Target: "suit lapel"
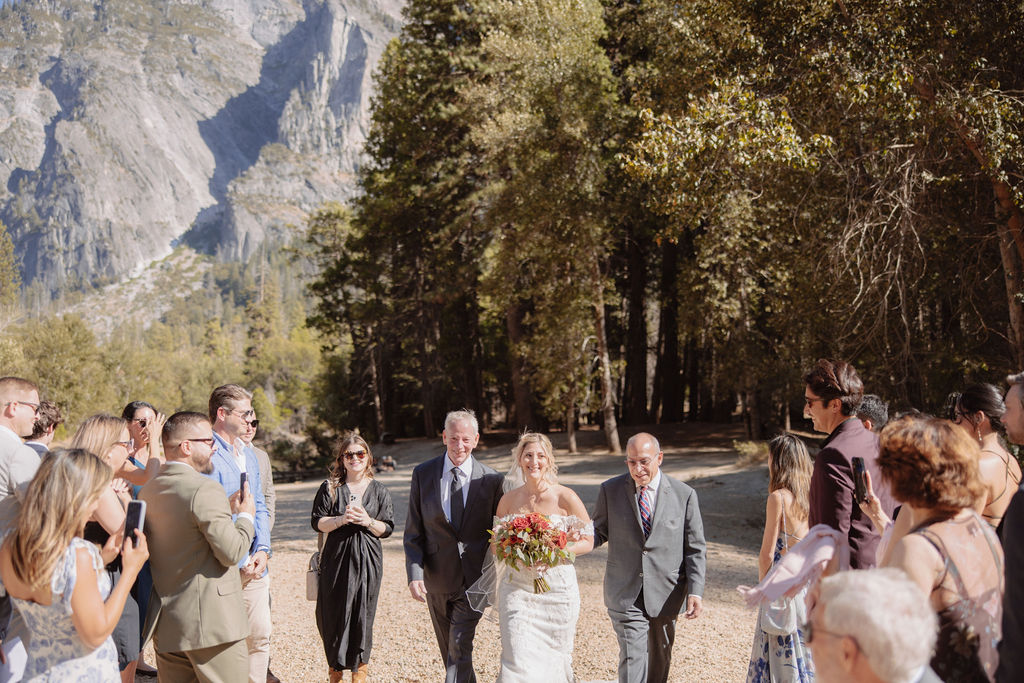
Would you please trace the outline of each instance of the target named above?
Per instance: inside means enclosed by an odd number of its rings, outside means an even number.
[[[624,479],[623,490],[627,503],[633,514],[638,530],[642,531],[641,521],[639,513],[636,484],[630,475],[627,474]]]
[[[677,496],[675,491],[670,484],[665,474],[661,472],[661,479],[657,494],[657,498],[651,521],[651,526],[652,532],[661,520],[672,516],[679,507]]]
[[[475,511],[474,507],[479,505],[481,497],[481,487],[480,482],[484,475],[483,466],[473,457],[472,464],[472,471],[468,484],[469,488],[464,511],[463,521],[472,517]]]

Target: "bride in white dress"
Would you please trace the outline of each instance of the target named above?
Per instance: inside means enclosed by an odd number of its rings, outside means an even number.
[[[571,563],[541,569],[551,589],[545,593],[534,593],[534,580],[538,573],[531,569],[515,570],[505,567],[498,573],[497,598],[502,647],[499,683],[573,681],[572,654],[580,601],[575,569]],[[579,556],[593,550],[593,526],[579,496],[570,489],[557,483],[555,465],[550,440],[543,434],[525,433],[513,450],[513,466],[508,479],[525,483],[505,493],[498,505],[496,523],[524,513],[535,512],[549,516],[554,526],[568,535],[567,549]]]

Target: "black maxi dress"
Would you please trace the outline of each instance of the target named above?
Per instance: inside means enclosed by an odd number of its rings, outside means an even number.
[[[328,664],[334,670],[353,670],[370,659],[373,626],[381,583],[383,562],[381,539],[392,534],[394,526],[393,504],[388,488],[372,479],[363,495],[362,504],[369,516],[385,524],[386,532],[379,538],[360,525],[347,524],[327,534],[321,554],[319,586],[316,607],[316,623],[322,639]],[[348,485],[342,485],[335,496],[331,495],[329,483],[324,481],[315,498],[310,520],[315,531],[320,519],[343,514],[349,495]]]

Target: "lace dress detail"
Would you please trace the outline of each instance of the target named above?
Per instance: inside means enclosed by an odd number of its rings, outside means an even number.
[[[572,653],[577,622],[580,610],[580,598],[575,569],[571,563],[545,569],[544,575],[551,589],[544,593],[534,593],[533,580],[537,574],[532,570],[515,571],[503,566],[499,568],[497,582],[497,599],[502,647],[501,662],[497,683],[573,682]],[[584,522],[575,516],[549,515],[552,524],[562,532],[579,531],[582,536],[593,536],[593,524]],[[495,518],[495,526],[518,515],[510,515],[502,518]]]
[[[944,561],[944,573],[933,592],[940,591],[947,606],[939,611],[939,634],[931,667],[942,680],[968,683],[993,681],[998,663],[998,644],[1001,638],[1003,555],[993,531],[974,511],[967,518],[922,525],[912,532],[920,535],[933,545]],[[953,559],[954,555],[960,561],[959,565]]]
[[[61,683],[76,681],[95,683],[119,683],[120,677],[116,648],[109,637],[97,648],[91,649],[81,641],[71,619],[71,599],[77,578],[77,550],[82,547],[88,550],[97,574],[97,582],[101,596],[106,599],[112,588],[110,576],[105,569],[99,552],[95,545],[76,537],[66,550],[63,559],[58,562],[51,581],[52,601],[48,606],[11,597],[31,632],[25,676],[25,681]]]

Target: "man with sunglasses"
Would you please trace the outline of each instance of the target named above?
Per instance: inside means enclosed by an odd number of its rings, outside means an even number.
[[[249,641],[249,683],[266,683],[269,666],[271,626],[269,579],[267,567],[271,553],[269,516],[263,492],[259,465],[255,455],[245,442],[243,438],[256,414],[252,408],[251,393],[237,384],[228,384],[216,388],[211,394],[208,407],[215,441],[215,450],[212,457],[213,472],[209,475],[220,483],[229,497],[238,491],[241,474],[245,473],[255,505],[255,536],[248,556],[238,563],[250,628]]]
[[[877,465],[879,448],[878,436],[867,429],[856,414],[863,397],[863,383],[850,363],[821,358],[804,377],[804,415],[812,421],[814,431],[829,434],[815,458],[809,497],[809,525],[826,524],[847,537],[851,553],[851,568],[862,569],[874,567],[876,550],[880,538],[871,521],[855,501],[855,480],[852,460],[857,456],[863,459],[874,489],[887,515],[892,516],[894,505],[888,486],[882,481]]]
[[[0,378],[0,531],[6,532],[14,525],[20,506],[20,499],[39,466],[40,456],[30,447],[24,444],[23,438],[31,435],[38,416],[40,401],[38,389],[34,383],[21,378],[8,376]],[[12,612],[10,599],[5,595],[0,601],[0,636],[6,661],[0,665],[0,681],[20,680],[26,663],[24,640],[29,635],[19,615]]]

